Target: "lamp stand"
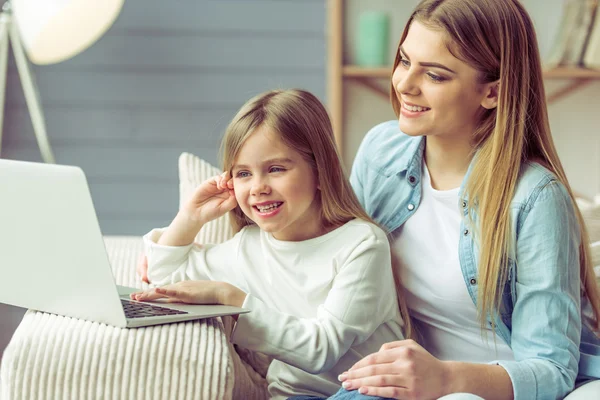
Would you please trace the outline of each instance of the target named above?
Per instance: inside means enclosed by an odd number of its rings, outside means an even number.
[[[25,55],[16,25],[12,22],[12,12],[10,1],[6,1],[3,6],[0,15],[0,151],[1,151],[6,85],[9,39],[11,42],[17,69],[20,79],[39,148],[44,162],[49,163],[55,163],[55,159],[48,139],[44,117],[40,102],[39,95],[35,85],[34,78],[29,66],[28,60]]]

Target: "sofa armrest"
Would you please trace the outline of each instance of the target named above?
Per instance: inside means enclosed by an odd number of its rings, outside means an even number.
[[[0,399],[104,398],[142,398],[231,399],[233,394],[234,370],[230,344],[227,339],[221,319],[215,318],[132,329],[123,329],[92,322],[29,310],[25,315],[4,353],[0,367]],[[137,261],[142,252],[142,241],[140,237],[108,237],[105,242],[117,284],[144,288],[135,272]]]

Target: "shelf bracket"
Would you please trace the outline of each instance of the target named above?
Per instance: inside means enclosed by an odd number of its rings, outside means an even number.
[[[384,98],[388,101],[390,100],[390,96],[389,91],[385,90],[369,79],[367,78],[366,78],[357,77],[353,79],[358,83],[369,89],[373,91],[377,94]]]
[[[558,90],[551,94],[547,95],[547,103],[550,104],[555,102],[567,95],[573,92],[590,84],[594,80],[591,78],[579,78],[573,80],[567,85]]]

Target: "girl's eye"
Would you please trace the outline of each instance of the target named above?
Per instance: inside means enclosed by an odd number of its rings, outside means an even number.
[[[285,169],[281,167],[271,167],[268,171],[272,173],[281,172],[285,171]]]
[[[429,73],[427,74],[431,80],[437,83],[442,82],[446,80],[447,79],[443,77],[432,73]]]
[[[406,60],[408,59],[402,58],[401,58],[399,62],[402,66],[406,68],[410,67],[410,61]]]
[[[239,178],[243,178],[251,176],[249,175],[251,174],[247,171],[239,171],[236,173],[236,177]]]

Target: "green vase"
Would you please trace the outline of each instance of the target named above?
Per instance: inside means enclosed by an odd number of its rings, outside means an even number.
[[[359,17],[359,21],[357,33],[356,63],[361,66],[375,67],[388,65],[389,37],[389,17],[387,13],[378,11],[370,11],[362,13]]]

